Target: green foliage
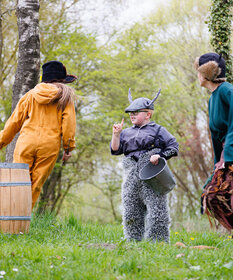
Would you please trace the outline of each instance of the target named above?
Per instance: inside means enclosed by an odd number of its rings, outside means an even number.
[[[169,163],[177,178],[178,188],[172,194],[171,204],[174,215],[178,212],[182,215],[184,209],[188,208],[185,213],[193,213],[199,205],[199,198],[201,187],[212,167],[210,148],[208,141],[207,127],[204,120],[199,124],[201,118],[206,119],[207,105],[209,97],[205,91],[201,91],[196,82],[196,73],[192,67],[195,57],[200,55],[201,50],[208,50],[208,34],[204,21],[208,12],[208,1],[171,1],[169,6],[161,5],[160,9],[143,22],[136,24],[129,29],[119,34],[118,38],[103,50],[104,52],[101,57],[101,63],[96,73],[99,92],[98,91],[97,109],[94,114],[101,124],[104,123],[110,130],[106,133],[110,134],[113,123],[118,122],[125,116],[124,128],[131,125],[128,116],[124,115],[124,110],[128,105],[127,93],[130,86],[134,99],[141,96],[153,98],[158,88],[162,88],[161,94],[155,105],[155,110],[152,120],[166,127],[177,139],[180,145],[180,158],[172,158]],[[174,200],[174,196],[177,200],[176,206]]]
[[[1,249],[0,254],[0,270],[5,279],[92,279],[104,279],[108,280],[123,279],[204,279],[232,279],[232,255],[233,245],[232,240],[226,235],[222,235],[209,231],[189,231],[184,228],[176,229],[171,231],[171,244],[159,243],[154,243],[150,241],[134,242],[126,242],[123,238],[121,225],[104,225],[82,223],[72,215],[61,221],[47,214],[45,216],[34,216],[31,225],[30,233],[26,235],[14,235],[0,234]],[[218,249],[201,250],[189,248],[196,245],[204,245],[213,246]],[[176,241],[183,243],[188,247],[184,248],[175,246]],[[197,219],[194,223],[199,224],[203,219]]]
[[[233,0],[212,0],[211,10],[210,8],[211,13],[209,19],[208,26],[211,33],[211,43],[215,51],[220,54],[221,53],[226,61],[226,76],[228,81],[231,82],[233,81],[232,71],[232,67],[231,44],[231,32],[232,12]]]
[[[0,129],[2,129],[7,119],[11,113],[11,105],[12,85],[14,72],[18,63],[16,58],[18,46],[17,29],[17,24],[15,14],[15,1],[6,1],[2,0],[0,4],[0,93]],[[5,154],[5,149],[2,151],[0,151],[0,160],[4,162]]]
[[[41,15],[46,24],[42,25],[42,31],[48,23],[48,32],[43,32],[42,51],[44,60],[59,59],[64,62],[69,73],[78,75],[78,80],[75,87],[78,98],[77,105],[77,149],[73,150],[73,155],[66,167],[61,170],[61,165],[57,162],[58,172],[62,172],[61,180],[54,184],[53,179],[57,175],[52,173],[49,179],[50,187],[55,189],[56,195],[50,197],[56,202],[57,190],[61,190],[61,202],[71,184],[72,189],[65,202],[62,213],[66,213],[72,209],[85,220],[91,217],[95,220],[108,221],[112,215],[118,220],[118,214],[113,214],[117,207],[119,190],[121,185],[121,169],[118,158],[113,156],[110,161],[109,145],[111,137],[113,123],[119,122],[124,116],[126,128],[131,125],[130,120],[123,110],[128,106],[127,94],[130,86],[134,99],[141,96],[153,98],[158,89],[162,87],[162,92],[155,106],[155,110],[152,120],[166,127],[177,139],[180,144],[180,157],[169,161],[171,167],[178,179],[178,189],[173,191],[171,202],[174,213],[179,212],[181,216],[184,208],[186,213],[194,213],[199,206],[199,198],[201,187],[212,168],[210,148],[207,131],[206,120],[208,96],[205,91],[201,91],[196,82],[196,73],[192,67],[195,57],[204,51],[209,50],[207,29],[204,22],[209,9],[209,1],[184,1],[172,0],[168,7],[161,5],[158,11],[153,14],[142,23],[137,23],[127,30],[119,33],[117,37],[106,45],[99,46],[93,36],[84,32],[79,28],[71,28],[66,19],[65,15],[58,9],[57,18],[61,13],[62,19],[59,28],[59,36],[53,36],[54,28],[47,16]],[[110,175],[104,177],[102,170],[106,170],[116,178],[109,181]],[[111,209],[111,197],[114,193],[116,197]],[[200,118],[204,119],[199,126]]]
[[[130,120],[123,110],[129,105],[127,95],[130,86],[134,99],[141,96],[152,98],[161,86],[162,92],[155,105],[155,110],[152,120],[166,127],[177,139],[180,145],[180,157],[169,160],[169,164],[177,178],[178,188],[173,191],[170,199],[170,203],[173,214],[186,215],[195,213],[199,207],[199,198],[201,187],[212,168],[212,161],[206,123],[208,95],[206,91],[202,91],[196,81],[196,73],[192,67],[195,57],[210,50],[208,32],[204,22],[207,16],[210,4],[209,0],[173,0],[165,5],[160,5],[159,9],[141,23],[136,23],[128,29],[118,33],[108,44],[100,45],[95,36],[84,31],[73,17],[74,6],[77,1],[41,0],[40,5],[40,19],[41,63],[51,60],[60,60],[66,65],[68,73],[78,75],[78,80],[72,86],[76,89],[77,99],[76,107],[77,115],[77,123],[76,148],[72,153],[72,157],[66,165],[62,167],[60,154],[53,172],[46,183],[41,198],[42,207],[41,212],[48,208],[57,214],[62,208],[62,214],[72,210],[85,220],[92,218],[104,222],[119,219],[120,190],[122,179],[120,160],[118,157],[111,157],[109,150],[113,124],[125,117],[125,128],[131,125]],[[1,127],[8,117],[10,110],[10,90],[5,90],[5,96],[0,100],[1,112]],[[13,29],[9,31],[9,47],[12,53],[17,42],[15,24]],[[16,61],[14,54],[8,66],[12,71],[8,77],[8,84],[10,89]],[[8,36],[6,29],[4,35]]]

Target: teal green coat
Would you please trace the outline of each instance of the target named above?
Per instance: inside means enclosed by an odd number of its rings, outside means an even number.
[[[215,158],[214,160],[216,164],[220,159],[223,148],[221,144],[225,142],[224,147],[224,162],[233,162],[233,85],[227,82],[223,82],[215,91],[213,91],[209,101],[209,123],[214,151]]]

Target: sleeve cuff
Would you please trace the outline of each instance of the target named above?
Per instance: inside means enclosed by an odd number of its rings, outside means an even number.
[[[160,151],[159,155],[167,160],[174,156],[177,156],[178,152],[177,154],[177,151],[173,150],[169,150],[161,152]]]

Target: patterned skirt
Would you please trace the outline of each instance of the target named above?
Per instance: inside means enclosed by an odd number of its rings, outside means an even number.
[[[206,185],[202,194],[202,203],[204,211],[208,216],[211,226],[212,226],[211,218],[213,218],[216,228],[217,226],[216,220],[224,227],[229,230],[233,230],[233,166],[231,165],[222,168],[217,170],[214,174],[211,181]]]

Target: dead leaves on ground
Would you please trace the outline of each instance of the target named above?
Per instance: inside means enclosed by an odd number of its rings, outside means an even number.
[[[200,249],[198,250],[213,249],[218,250],[218,248],[216,247],[203,245],[191,246],[187,246],[183,243],[181,242],[177,242],[176,241],[175,246],[178,247],[193,249]]]

